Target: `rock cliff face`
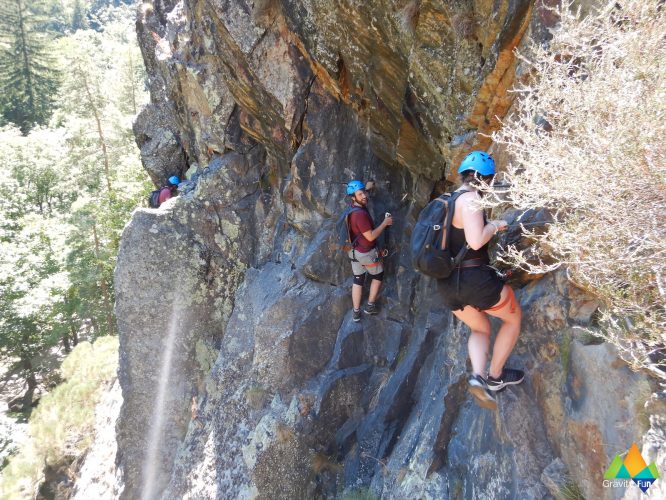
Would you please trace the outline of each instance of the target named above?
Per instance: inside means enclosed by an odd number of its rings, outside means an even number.
[[[512,50],[528,37],[545,37],[552,18],[544,3],[518,0],[433,1],[419,0],[334,1],[326,0],[162,0],[143,4],[136,25],[150,79],[151,103],[136,120],[135,131],[146,169],[157,183],[174,174],[188,175],[179,195],[156,210],[138,209],[124,231],[115,279],[121,347],[122,410],[117,428],[118,462],[123,472],[124,498],[275,498],[340,497],[354,492],[392,498],[543,498],[578,489],[589,498],[618,498],[624,490],[603,489],[601,477],[614,455],[644,441],[649,458],[664,466],[662,404],[657,397],[645,408],[653,389],[648,381],[624,367],[607,345],[586,345],[574,339],[573,326],[591,322],[596,304],[568,284],[563,273],[516,285],[526,320],[512,363],[528,371],[527,383],[501,393],[497,413],[478,409],[466,393],[466,330],[440,305],[433,282],[416,274],[409,263],[408,238],[416,216],[433,192],[443,188],[454,164],[471,148],[488,148],[490,133],[512,105],[508,90],[521,72]],[[391,230],[381,313],[353,324],[350,311],[350,268],[334,241],[334,220],[345,203],[344,183],[353,178],[376,179],[370,207],[376,217],[389,210],[397,220]]]

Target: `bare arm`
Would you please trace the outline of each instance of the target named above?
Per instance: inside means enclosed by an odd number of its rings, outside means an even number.
[[[381,234],[386,227],[392,225],[393,220],[392,217],[386,217],[379,226],[371,231],[367,231],[362,233],[364,238],[369,241],[373,241],[377,239]]]
[[[477,250],[484,246],[497,232],[506,226],[506,222],[501,220],[491,221],[484,225],[483,211],[475,205],[476,194],[468,194],[460,197],[458,203],[462,211],[462,218],[466,242],[473,250]]]

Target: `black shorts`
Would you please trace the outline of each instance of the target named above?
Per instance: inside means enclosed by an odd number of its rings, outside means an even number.
[[[445,306],[453,310],[459,310],[469,305],[481,310],[489,309],[499,302],[504,283],[493,269],[485,266],[455,270],[449,278],[437,280],[437,288]]]

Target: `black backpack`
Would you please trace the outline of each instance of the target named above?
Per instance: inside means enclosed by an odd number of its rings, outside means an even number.
[[[362,210],[360,207],[348,206],[341,215],[336,224],[336,230],[338,246],[346,252],[347,252],[355,247],[357,242],[361,235],[360,234],[352,241],[349,229],[348,218],[351,213]]]
[[[160,189],[153,190],[149,195],[148,199],[148,203],[150,208],[159,208],[160,204],[159,201],[160,193],[162,188],[158,188]]]
[[[469,247],[467,243],[453,259],[450,250],[451,229],[455,206],[455,200],[466,191],[459,191],[452,193],[446,193],[433,200],[421,211],[411,236],[410,245],[413,265],[416,270],[428,276],[439,279],[449,278],[455,268],[463,259]],[[441,250],[442,234],[442,229],[446,230],[445,250]]]

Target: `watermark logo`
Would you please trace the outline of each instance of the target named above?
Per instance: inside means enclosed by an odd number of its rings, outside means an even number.
[[[630,485],[632,481],[645,493],[659,476],[658,470],[653,462],[648,466],[642,456],[636,444],[634,442],[623,460],[621,455],[616,455],[604,475],[603,487],[626,487]]]

